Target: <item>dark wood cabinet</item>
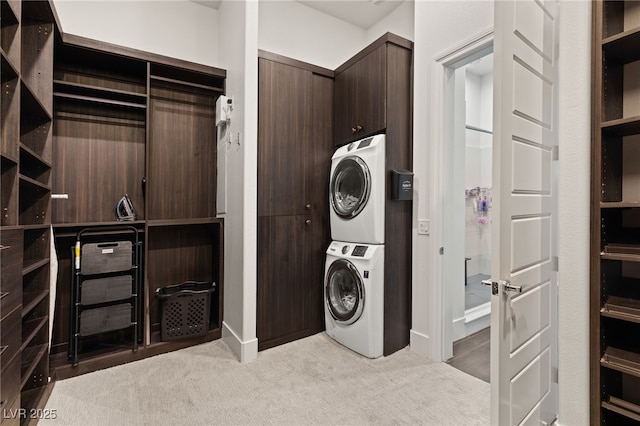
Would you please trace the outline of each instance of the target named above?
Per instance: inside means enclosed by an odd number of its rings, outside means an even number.
[[[2,136],[0,147],[2,176],[1,181],[1,249],[2,263],[0,293],[0,345],[2,349],[0,356],[0,382],[2,408],[6,414],[9,408],[26,410],[41,407],[50,391],[49,380],[49,267],[51,174],[53,45],[54,41],[54,17],[48,1],[0,1],[2,14],[0,49],[2,92],[0,96]],[[29,421],[12,410],[2,424],[21,424]]]
[[[640,59],[640,3],[633,1],[598,1],[593,4],[593,57],[592,178],[591,279],[590,327],[591,331],[591,424],[637,424],[640,419],[640,346],[637,336],[640,331],[640,107],[637,94]]]
[[[314,334],[324,329],[323,291],[324,252],[329,243],[328,209],[328,177],[332,145],[332,128],[333,82],[331,71],[262,51],[259,63],[258,195],[258,262],[257,285],[257,336],[261,350]]]
[[[335,144],[340,145],[353,140],[362,138],[384,129],[386,125],[387,98],[386,93],[387,69],[387,45],[383,44],[370,51],[364,51],[364,55],[354,62],[350,61],[336,70],[335,79]]]

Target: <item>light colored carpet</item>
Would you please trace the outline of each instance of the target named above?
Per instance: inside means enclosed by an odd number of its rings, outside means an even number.
[[[431,362],[405,348],[390,356],[373,360],[362,357],[336,343],[324,333],[261,352],[255,362],[240,364],[225,344],[220,340],[116,367],[57,382],[45,408],[56,411],[57,419],[48,421],[41,420],[39,424],[72,425],[297,425],[316,424],[339,425],[380,424],[466,425],[489,425],[489,385],[446,364]]]

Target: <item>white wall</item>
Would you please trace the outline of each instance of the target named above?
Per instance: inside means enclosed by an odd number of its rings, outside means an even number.
[[[259,32],[258,48],[264,50],[296,59],[333,70],[343,63],[364,47],[367,42],[365,29],[356,26],[297,2],[284,0],[280,1],[260,1],[259,20],[258,24]]]
[[[561,4],[560,27],[559,66],[559,248],[559,411],[558,425],[589,425],[589,251],[590,219],[590,130],[591,124],[590,109],[591,105],[590,90],[591,49],[591,2],[563,0]]]
[[[140,1],[99,1],[53,0],[63,32],[180,59],[212,66],[218,66],[218,11],[192,2],[183,0],[175,1],[154,0]]]
[[[374,41],[387,32],[391,32],[395,34],[410,40],[414,40],[414,0],[406,0],[388,15],[367,29],[366,34],[366,43],[368,44]]]
[[[437,98],[437,90],[442,87],[444,81],[437,81],[434,76],[435,59],[439,54],[460,45],[491,28],[493,24],[493,3],[489,1],[416,1],[415,5],[414,74],[414,181],[415,188],[414,205],[413,248],[413,288],[411,349],[435,360],[442,360],[443,319],[439,309],[432,309],[444,301],[441,291],[439,270],[435,269],[440,249],[443,245],[442,230],[443,224],[434,220],[441,209],[441,200],[435,198],[442,184],[442,178],[434,173],[435,166],[440,160],[441,153],[435,150],[435,141],[441,137],[442,123],[436,123],[433,118],[443,103],[442,98]],[[429,236],[417,234],[417,218],[431,219]]]
[[[227,191],[227,213],[222,215],[225,219],[225,273],[223,339],[234,352],[241,362],[249,362],[257,357],[256,321],[256,281],[257,243],[256,239],[257,195],[256,189],[257,175],[257,55],[258,2],[225,1],[219,7],[221,37],[220,48],[220,66],[227,70],[226,93],[234,98],[234,108],[230,125],[230,144],[223,143],[219,155],[226,150],[227,164],[226,188],[219,187],[217,191]]]

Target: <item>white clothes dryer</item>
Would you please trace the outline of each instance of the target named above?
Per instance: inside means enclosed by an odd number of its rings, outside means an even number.
[[[327,251],[325,270],[325,317],[326,333],[340,344],[368,358],[376,358],[383,355],[384,311],[384,245],[372,245],[333,241]]]
[[[339,241],[346,241],[370,244],[384,244],[385,219],[385,134],[380,134],[348,144],[337,149],[332,157],[330,185],[329,189],[330,205],[330,223],[332,240]]]

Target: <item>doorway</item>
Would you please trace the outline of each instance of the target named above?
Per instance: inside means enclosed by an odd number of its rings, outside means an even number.
[[[443,148],[444,169],[443,174],[443,200],[442,209],[445,226],[443,232],[444,251],[442,261],[442,278],[445,291],[444,346],[444,355],[454,367],[487,381],[489,376],[490,356],[488,335],[491,318],[491,289],[481,284],[482,280],[490,278],[491,270],[492,186],[493,98],[493,42],[484,38],[481,46],[470,47],[468,54],[457,56],[455,61],[445,64],[445,128],[446,142]],[[464,366],[472,366],[469,371]]]

